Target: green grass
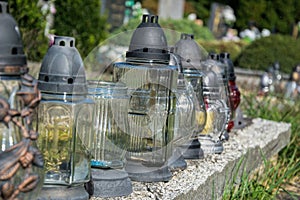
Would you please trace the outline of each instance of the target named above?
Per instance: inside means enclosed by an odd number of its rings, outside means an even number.
[[[279,153],[276,159],[268,160],[262,155],[264,159],[263,165],[260,170],[259,170],[253,174],[243,173],[241,183],[236,185],[234,180],[226,186],[223,199],[267,199],[282,199],[283,196],[288,199],[299,199],[300,197],[299,179],[300,175],[300,148],[299,150],[300,142],[300,101],[296,102],[291,102],[279,97],[260,97],[258,98],[252,94],[243,95],[243,97],[241,106],[244,113],[245,114],[252,118],[262,118],[280,122],[280,121],[284,122],[291,123],[291,139],[289,144],[283,149]]]

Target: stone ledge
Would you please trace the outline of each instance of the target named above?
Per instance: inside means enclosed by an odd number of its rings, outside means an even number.
[[[236,175],[234,183],[238,184],[243,173],[249,173],[261,165],[263,158],[267,159],[276,154],[289,143],[291,132],[291,125],[287,123],[278,123],[273,121],[265,120],[257,118],[252,120],[252,124],[241,130],[234,130],[230,135],[230,140],[224,143],[224,152],[219,155],[206,155],[204,159],[198,160],[187,160],[188,168],[182,171],[173,172],[173,178],[168,182],[148,183],[132,182],[133,188],[133,193],[126,197],[106,198],[107,199],[193,199],[221,199],[225,188],[226,183],[231,182]],[[94,200],[99,200],[102,198],[90,198]]]

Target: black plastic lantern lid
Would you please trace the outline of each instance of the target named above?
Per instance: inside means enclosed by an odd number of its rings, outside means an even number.
[[[71,37],[59,36],[55,36],[54,40],[54,44],[49,48],[45,56],[44,56],[39,74],[38,83],[38,87],[41,91],[43,93],[68,94],[76,95],[77,94],[87,94],[87,84],[86,80],[85,71],[82,59],[78,51],[75,46],[75,39]]]
[[[231,81],[235,81],[236,78],[234,70],[234,65],[231,59],[230,58],[230,54],[226,52],[224,52],[220,54],[220,61],[226,65],[227,65],[228,75],[228,80]]]
[[[26,57],[23,50],[23,46],[20,32],[17,24],[15,20],[8,12],[8,3],[0,0],[0,76],[5,75],[3,76],[11,75],[15,76],[24,74],[28,72],[27,63]]]
[[[205,51],[200,49],[199,45],[195,42],[194,37],[194,35],[190,34],[183,33],[182,35],[181,33],[181,39],[175,44],[175,48],[174,53],[178,54],[181,57],[184,70],[185,69],[194,67],[198,69],[199,69],[201,64],[201,60],[205,60],[206,58],[206,53]]]
[[[143,15],[142,21],[133,33],[129,47],[129,49],[126,53],[126,58],[134,58],[141,59],[158,60],[168,62],[170,59],[170,55],[168,52],[168,47],[166,38],[165,34],[163,30],[158,23],[158,16],[152,15]]]
[[[209,53],[208,58],[214,60],[219,61],[219,55],[216,53],[211,53],[213,52]]]

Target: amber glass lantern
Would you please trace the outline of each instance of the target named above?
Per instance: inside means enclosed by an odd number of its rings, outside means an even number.
[[[21,37],[17,24],[13,17],[8,12],[8,6],[7,2],[0,1],[0,92],[0,199],[22,199],[27,200],[36,199],[43,185],[43,159],[35,144],[38,134],[32,127],[32,121],[34,110],[38,105],[40,98],[39,92],[37,88],[36,80],[27,74],[28,70],[26,57],[24,53]]]
[[[43,60],[39,74],[38,83],[38,87],[41,91],[42,95],[42,99],[38,111],[38,120],[37,124],[40,135],[38,141],[38,145],[44,155],[45,163],[45,178],[43,191],[38,199],[47,199],[51,197],[51,199],[88,199],[88,194],[84,188],[84,184],[90,181],[90,157],[88,147],[89,138],[93,130],[92,112],[94,103],[91,99],[87,98],[87,84],[85,75],[85,71],[82,60],[75,46],[75,39],[70,37],[55,36],[54,43],[48,50]]]
[[[129,46],[129,50],[126,53],[126,62],[113,63],[114,81],[124,83],[128,88],[128,92],[130,97],[128,113],[128,117],[130,130],[130,143],[128,146],[126,157],[127,162],[125,169],[132,180],[147,182],[162,181],[167,181],[171,179],[172,175],[167,166],[167,162],[172,154],[172,144],[174,133],[174,129],[176,102],[176,97],[174,92],[176,89],[178,73],[175,66],[169,66],[170,56],[165,35],[158,22],[158,16],[144,15],[141,23],[134,32]]]

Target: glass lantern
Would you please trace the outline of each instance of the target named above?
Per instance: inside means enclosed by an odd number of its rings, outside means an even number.
[[[84,188],[84,184],[90,181],[90,156],[88,146],[93,128],[92,112],[94,104],[92,100],[87,97],[87,84],[85,76],[85,72],[82,60],[75,46],[75,39],[70,37],[55,36],[54,43],[48,50],[43,60],[39,74],[38,83],[38,87],[42,93],[42,99],[38,111],[38,119],[37,124],[40,135],[38,141],[38,145],[44,155],[45,163],[45,178],[43,192],[38,199],[46,199],[49,194],[52,198],[59,199],[71,198],[82,199],[87,199],[88,195]]]
[[[127,88],[123,84],[119,84],[111,82],[93,82],[89,81],[89,97],[94,99],[95,105],[94,112],[95,130],[95,134],[92,138],[91,145],[91,153],[92,157],[91,162],[91,166],[97,168],[114,168],[119,169],[124,167],[126,149],[128,140],[127,138],[129,130],[129,127],[127,118],[127,114],[129,99],[127,92]]]
[[[221,67],[218,62],[214,59],[213,55],[209,55],[208,59],[202,62],[202,66],[205,76],[205,80],[203,85],[204,95],[204,99],[207,110],[207,119],[204,131],[202,133],[199,139],[203,147],[204,152],[209,153],[221,153],[223,150],[223,146],[222,141],[224,136],[227,132],[226,128],[228,124],[230,117],[229,101],[227,80],[226,69],[225,67]]]
[[[127,149],[126,159],[127,163],[125,169],[128,173],[131,180],[147,182],[166,181],[170,180],[172,175],[167,166],[167,162],[172,154],[172,144],[174,133],[174,128],[176,105],[176,97],[174,92],[177,86],[177,79],[178,75],[176,66],[169,66],[170,56],[165,35],[158,22],[158,16],[144,15],[142,21],[133,34],[129,48],[126,54],[126,62],[113,63],[114,81],[124,83],[128,88],[128,92],[130,97],[128,113],[128,117],[130,130],[130,142]]]
[[[206,121],[206,110],[204,105],[203,96],[203,92],[202,88],[203,84],[203,73],[200,68],[201,60],[204,60],[207,56],[206,51],[199,46],[194,40],[194,35],[190,34],[183,33],[180,40],[176,43],[174,49],[174,53],[179,55],[181,59],[184,77],[187,84],[192,87],[193,93],[196,97],[196,100],[194,105],[196,125],[194,131],[189,140],[185,145],[181,145],[183,157],[186,159],[196,159],[203,158],[204,154],[198,139],[198,135],[202,132]]]
[[[176,104],[175,123],[173,145],[174,145],[172,157],[168,160],[169,164],[168,165],[171,171],[179,170],[177,169],[182,170],[187,168],[187,163],[185,162],[183,154],[186,150],[183,146],[188,142],[189,142],[194,133],[195,129],[197,130],[199,125],[197,121],[196,114],[200,112],[200,108],[199,104],[198,99],[194,91],[193,87],[185,78],[183,72],[182,64],[180,56],[173,53],[170,53],[171,57],[170,64],[171,65],[177,66],[178,72],[178,79],[177,83],[176,100],[177,98]]]
[[[26,57],[23,51],[23,47],[20,33],[16,21],[8,12],[8,6],[7,2],[0,1],[0,175],[0,199],[22,199],[26,200],[35,199],[41,190],[43,183],[43,159],[41,154],[35,145],[38,134],[32,127],[32,118],[34,114],[33,110],[38,106],[40,93],[37,89],[36,81],[28,74],[27,62]]]
[[[236,78],[234,70],[234,66],[233,63],[230,58],[230,54],[226,52],[224,52],[220,54],[220,61],[227,66],[228,70],[228,80],[229,94],[231,115],[231,119],[228,124],[227,129],[228,132],[230,132],[234,126],[234,124],[235,112],[240,103],[240,92],[236,84]]]
[[[130,141],[128,118],[129,95],[127,93],[127,88],[125,84],[101,81],[89,81],[88,91],[89,89],[89,97],[94,100],[95,106],[93,114],[94,124],[94,132],[89,143],[89,148],[92,156],[91,160],[92,174],[94,186],[94,192],[93,196],[98,197],[107,197],[128,196],[132,191],[132,185],[127,173],[124,169],[125,163],[125,158],[126,150],[129,145]]]
[[[220,86],[224,88],[224,89],[221,94],[221,98],[224,99],[228,108],[227,110],[227,114],[228,118],[226,123],[226,127],[222,135],[221,136],[221,140],[227,140],[229,139],[228,128],[230,125],[230,120],[232,119],[231,104],[229,87],[228,82],[229,73],[228,70],[228,65],[227,65],[221,61],[220,55],[215,53],[210,53],[209,56],[209,58],[206,63],[208,65],[211,70],[215,71],[218,76],[219,82],[220,82]],[[223,84],[222,82],[223,80]]]

